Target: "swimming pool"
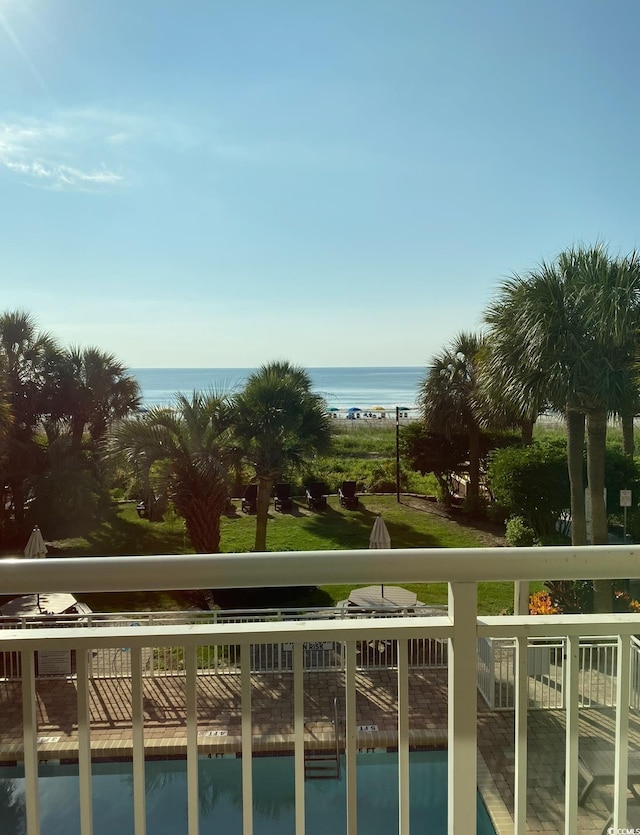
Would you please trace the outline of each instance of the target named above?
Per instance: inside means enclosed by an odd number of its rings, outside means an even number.
[[[397,753],[370,753],[359,755],[357,765],[358,809],[358,830],[365,835],[389,835],[397,831],[398,819]],[[294,761],[292,756],[280,757],[257,757],[253,759],[254,835],[294,835]],[[214,831],[231,835],[242,833],[241,759],[220,758],[199,760],[200,823],[203,831]],[[410,753],[411,807],[411,828],[413,833],[446,834],[447,802],[447,751],[420,751]],[[182,760],[154,760],[146,762],[147,802],[147,831],[152,835],[181,835],[187,832],[186,762]],[[93,763],[94,835],[133,835],[132,762]],[[52,763],[40,765],[41,835],[79,835],[78,766]],[[346,832],[345,772],[340,780],[311,780],[305,784],[307,835],[341,835]],[[0,768],[0,834],[5,835],[23,835],[26,831],[24,816],[24,782],[22,768]],[[495,831],[480,797],[478,797],[478,835],[495,835]]]

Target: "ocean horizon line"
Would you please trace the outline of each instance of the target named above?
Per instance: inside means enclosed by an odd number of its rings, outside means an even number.
[[[222,370],[231,370],[235,371],[252,370],[262,367],[260,364],[255,366],[126,366],[130,371],[155,371],[159,370],[178,371],[184,370],[193,371]],[[418,365],[345,365],[323,366],[306,366],[293,363],[293,365],[311,370],[352,369],[380,369],[391,370],[408,369],[412,370],[423,369],[427,370],[428,366]]]

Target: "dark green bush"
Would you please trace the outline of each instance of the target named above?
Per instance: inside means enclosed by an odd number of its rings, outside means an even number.
[[[552,536],[559,514],[570,505],[569,483],[566,459],[566,444],[562,441],[546,439],[526,447],[509,447],[494,451],[490,456],[487,476],[489,487],[498,504],[511,516],[521,517],[526,527],[532,528],[537,538]]]

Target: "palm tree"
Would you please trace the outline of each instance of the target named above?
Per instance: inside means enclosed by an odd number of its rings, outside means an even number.
[[[287,467],[300,465],[316,454],[328,448],[330,443],[330,422],[323,399],[311,391],[311,381],[305,370],[285,362],[274,362],[263,366],[249,377],[244,388],[234,399],[234,431],[246,458],[254,470],[258,481],[255,551],[266,551],[266,537],[269,501],[273,484],[282,477],[283,472]]]
[[[101,484],[97,470],[86,451],[74,449],[69,434],[62,433],[48,443],[39,474],[29,479],[28,484],[33,501],[29,507],[29,518],[46,529],[50,537],[77,535],[95,525],[99,509],[109,502],[108,491]]]
[[[73,449],[78,450],[81,446],[85,431],[88,428],[94,448],[104,438],[111,424],[126,417],[138,409],[141,403],[140,391],[137,381],[127,373],[126,367],[118,361],[114,355],[93,347],[81,349],[74,346],[63,354],[57,367],[57,385],[51,403],[52,420],[69,420]]]
[[[479,355],[479,367],[477,393],[474,397],[474,410],[483,428],[488,429],[519,429],[523,447],[533,444],[533,432],[536,421],[547,406],[547,400],[543,396],[524,398],[521,391],[514,395],[514,381],[510,373],[494,350],[492,343],[486,341]]]
[[[37,473],[41,456],[34,439],[36,428],[43,415],[47,412],[48,388],[51,382],[50,369],[60,352],[56,342],[49,334],[39,332],[34,318],[24,311],[17,310],[0,314],[0,352],[4,373],[6,397],[2,399],[10,406],[11,422],[6,435],[5,458],[3,462],[3,483],[9,485],[14,518],[19,525],[24,519],[24,480]]]
[[[592,520],[592,544],[605,544],[608,538],[604,485],[604,469],[607,417],[612,412],[621,413],[634,405],[638,389],[631,385],[633,361],[637,352],[640,302],[640,271],[638,257],[634,252],[626,258],[612,258],[600,243],[592,247],[572,248],[560,254],[553,264],[542,263],[539,268],[521,277],[516,275],[503,283],[486,316],[491,329],[488,335],[496,363],[503,365],[505,379],[511,378],[513,391],[524,400],[545,397],[552,407],[567,414],[567,450],[571,488],[572,542],[576,545],[586,544],[583,479],[583,456],[586,420],[588,481]],[[595,583],[596,608],[601,611],[610,608],[610,584]]]
[[[427,430],[451,438],[456,435],[464,435],[468,438],[469,456],[469,482],[467,494],[467,506],[472,510],[477,508],[479,497],[480,457],[480,424],[476,403],[478,395],[478,371],[480,354],[484,344],[483,336],[470,333],[460,333],[442,352],[434,357],[419,395],[419,401]]]
[[[228,497],[229,472],[235,458],[235,450],[231,441],[231,414],[228,401],[219,395],[194,393],[190,399],[181,394],[176,396],[174,408],[154,408],[140,417],[126,419],[113,430],[109,440],[110,450],[123,453],[130,463],[151,473],[157,490],[165,492],[174,505],[177,513],[183,517],[192,545],[197,553],[217,553],[220,549],[220,518],[226,506]]]
[[[524,408],[530,403],[547,401],[551,407],[564,413],[567,419],[567,446],[571,496],[572,524],[572,541],[574,545],[584,545],[587,541],[584,499],[583,458],[585,430],[585,416],[571,382],[574,365],[571,358],[571,349],[579,343],[581,328],[576,334],[576,317],[573,311],[573,296],[555,265],[543,262],[538,269],[521,276],[515,275],[502,282],[496,298],[484,316],[490,327],[486,341],[492,346],[487,356],[489,374],[501,378],[508,398]]]

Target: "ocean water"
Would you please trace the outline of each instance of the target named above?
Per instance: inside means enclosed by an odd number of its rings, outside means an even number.
[[[416,405],[418,388],[427,371],[424,367],[356,367],[352,368],[313,368],[307,369],[312,381],[313,389],[324,397],[328,406],[344,411],[356,407],[366,411],[379,407],[390,409],[401,406],[413,409]],[[190,369],[186,368],[149,368],[130,370],[141,386],[144,406],[171,405],[175,393],[191,394],[194,390],[201,391],[214,390],[218,392],[231,393],[240,389],[253,369],[235,368]]]

